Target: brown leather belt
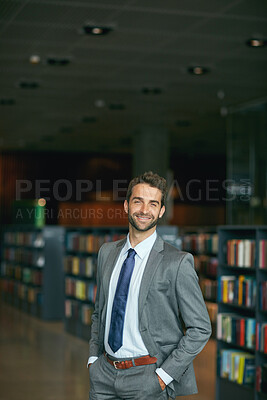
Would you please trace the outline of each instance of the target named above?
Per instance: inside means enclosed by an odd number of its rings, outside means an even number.
[[[116,369],[127,369],[136,366],[146,365],[153,364],[157,362],[157,359],[158,358],[149,356],[149,355],[136,358],[130,360],[118,361],[114,360],[116,361],[111,360],[107,354],[106,352],[105,355],[105,356],[108,362]]]

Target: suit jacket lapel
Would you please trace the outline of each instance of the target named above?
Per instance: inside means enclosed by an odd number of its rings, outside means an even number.
[[[112,273],[117,261],[121,251],[126,242],[126,238],[120,241],[119,241],[115,247],[110,253],[105,263],[103,270],[103,276],[102,281],[103,279],[103,286],[106,300],[108,297],[109,285]]]
[[[105,299],[102,311],[101,319],[104,325],[105,323],[108,299],[109,285],[112,273],[117,261],[121,251],[126,241],[126,238],[117,243],[117,244],[114,248],[110,253],[104,265],[103,266],[103,275],[102,279],[103,285],[104,297]]]
[[[164,250],[164,243],[160,236],[158,236],[153,246],[148,259],[143,275],[141,283],[139,295],[138,306],[139,321],[140,321],[145,302],[149,291],[150,285],[152,281],[154,275],[163,257],[162,251]]]

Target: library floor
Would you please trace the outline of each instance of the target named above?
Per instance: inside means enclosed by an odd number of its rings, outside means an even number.
[[[84,341],[65,333],[61,322],[43,322],[21,312],[12,307],[0,302],[0,400],[84,400],[88,399],[89,384],[88,373],[86,366],[88,350],[88,344]],[[216,345],[214,341],[210,340],[206,347],[197,358],[194,363],[198,384],[199,394],[185,397],[177,397],[177,400],[215,400],[215,361]]]

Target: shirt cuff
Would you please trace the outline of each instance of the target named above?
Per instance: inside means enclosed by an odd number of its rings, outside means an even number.
[[[157,368],[155,372],[158,374],[165,384],[166,385],[167,385],[173,381],[173,378],[168,374],[161,368]]]
[[[92,356],[90,357],[89,358],[87,364],[87,369],[89,365],[90,364],[91,364],[95,362],[98,358],[99,357]]]

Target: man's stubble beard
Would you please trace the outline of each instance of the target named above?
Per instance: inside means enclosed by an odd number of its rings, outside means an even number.
[[[145,232],[151,229],[158,224],[159,218],[160,217],[158,217],[147,226],[148,227],[142,228],[138,226],[130,213],[128,213],[128,220],[131,225],[138,231],[143,232]],[[144,214],[137,213],[139,214],[135,214],[133,215],[143,216],[147,216]]]

